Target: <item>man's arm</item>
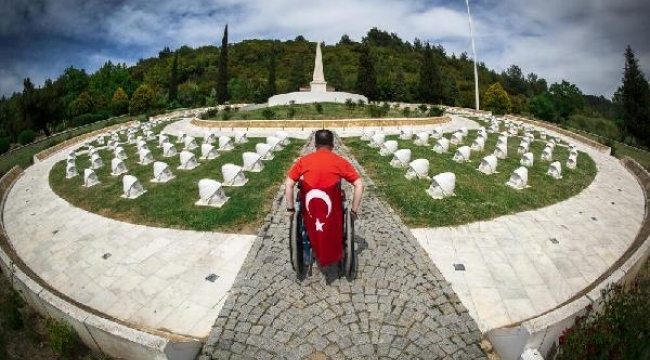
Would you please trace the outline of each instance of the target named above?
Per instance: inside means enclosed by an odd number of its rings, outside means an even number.
[[[296,181],[295,181],[289,177],[286,178],[285,187],[285,198],[288,210],[289,209],[293,209],[295,208],[294,195],[294,187],[296,183]]]
[[[356,179],[352,184],[354,188],[353,195],[351,210],[356,213],[358,212],[363,194],[364,190],[364,186],[363,181],[361,178]]]

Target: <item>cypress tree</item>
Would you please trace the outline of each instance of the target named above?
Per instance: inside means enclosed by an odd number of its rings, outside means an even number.
[[[377,77],[374,65],[374,62],[371,56],[368,43],[361,46],[361,53],[359,59],[359,64],[357,82],[357,91],[367,97],[369,101],[373,101],[378,100],[379,94],[379,89],[377,83]]]
[[[637,60],[631,47],[628,45],[625,52],[625,65],[621,88],[619,89],[621,97],[622,114],[625,133],[634,137],[641,141],[646,145],[650,145],[650,88],[648,82],[640,68]]]
[[[272,48],[271,53],[269,64],[269,74],[267,86],[267,92],[269,97],[277,94],[276,77],[276,53],[275,48]]]
[[[437,104],[441,102],[442,94],[442,85],[439,67],[436,60],[436,57],[429,43],[427,43],[424,49],[423,59],[420,70],[420,77],[418,85],[419,100],[426,103],[432,103]]]
[[[176,52],[174,58],[172,66],[170,78],[169,85],[168,99],[170,103],[175,101],[177,99],[178,89],[178,52]]]
[[[228,25],[226,24],[223,37],[220,51],[218,76],[217,83],[217,102],[221,104],[225,103],[228,99],[228,59]]]
[[[296,56],[291,63],[288,82],[289,82],[289,91],[299,91],[300,87],[307,84],[307,78],[306,73],[304,67],[304,60],[300,56]]]

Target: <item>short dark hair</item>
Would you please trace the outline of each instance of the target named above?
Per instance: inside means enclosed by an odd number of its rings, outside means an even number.
[[[334,136],[333,134],[330,130],[322,129],[315,132],[315,145],[318,146],[328,146],[333,147],[334,143]]]

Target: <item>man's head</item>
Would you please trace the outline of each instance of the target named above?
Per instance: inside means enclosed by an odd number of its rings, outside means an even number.
[[[333,133],[329,130],[324,129],[316,131],[315,136],[315,144],[316,148],[327,147],[333,148],[334,138]]]

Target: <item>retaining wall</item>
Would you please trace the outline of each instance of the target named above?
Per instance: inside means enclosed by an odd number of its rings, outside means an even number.
[[[552,359],[556,355],[560,334],[567,328],[573,325],[576,317],[585,315],[587,305],[593,305],[597,311],[601,309],[604,293],[611,285],[618,285],[625,286],[631,283],[650,256],[650,203],[648,195],[650,191],[650,174],[640,164],[629,158],[625,158],[620,161],[637,179],[642,187],[645,199],[645,213],[642,225],[630,247],[605,273],[580,293],[557,307],[536,317],[502,328],[490,330],[486,335],[503,360],[518,360],[520,355],[528,348],[538,349],[547,359]]]
[[[450,117],[415,118],[368,119],[351,119],[329,120],[245,120],[219,121],[203,120],[195,118],[191,120],[191,124],[196,126],[208,128],[280,128],[305,129],[339,128],[379,126],[405,126],[436,125],[445,123],[451,121]]]

